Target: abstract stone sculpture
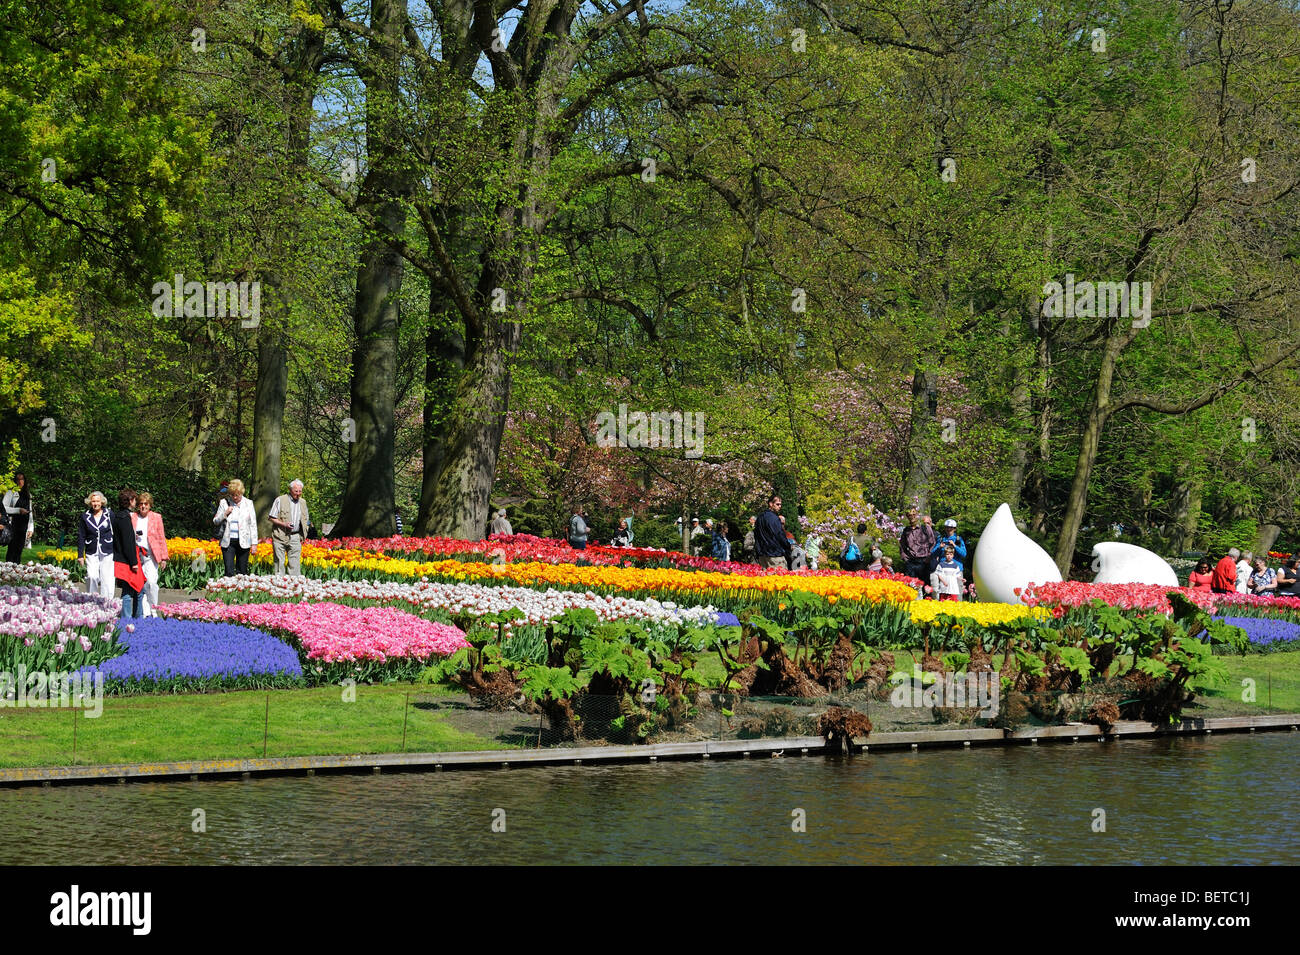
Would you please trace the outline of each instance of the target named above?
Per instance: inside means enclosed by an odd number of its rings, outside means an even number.
[[[974,580],[980,600],[1017,604],[1023,602],[1014,591],[1031,583],[1060,582],[1062,578],[1051,556],[1030,538],[1017,529],[1010,507],[1005,502],[996,511],[985,527],[980,537],[972,563]]]
[[[1136,583],[1175,587],[1180,586],[1177,574],[1165,560],[1153,552],[1138,546],[1114,541],[1104,541],[1094,545],[1092,568],[1096,574],[1093,583],[1117,584]]]

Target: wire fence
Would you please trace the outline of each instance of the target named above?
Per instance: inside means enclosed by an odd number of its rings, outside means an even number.
[[[868,688],[860,686],[817,697],[754,697],[706,690],[672,699],[580,694],[561,704],[537,705],[518,696],[491,700],[426,687],[364,686],[183,695],[107,697],[98,702],[98,714],[84,705],[23,706],[18,700],[0,701],[0,767],[363,753],[460,751],[823,736],[835,727],[851,736],[983,727],[1012,728],[1089,722],[1103,725],[1123,719],[1157,719],[1118,687],[1091,687],[1079,692],[993,693],[994,683],[909,679]],[[1184,719],[1300,713],[1300,677],[1262,657],[1249,675],[1197,691],[1180,708]]]

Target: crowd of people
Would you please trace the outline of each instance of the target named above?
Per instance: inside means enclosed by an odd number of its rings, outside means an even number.
[[[1238,548],[1232,548],[1211,568],[1208,558],[1202,558],[1189,576],[1189,586],[1194,589],[1223,593],[1234,592],[1259,596],[1300,596],[1300,559],[1292,557],[1284,560],[1282,566],[1276,570],[1269,567],[1266,556],[1256,556],[1249,551],[1242,553]]]
[[[86,509],[77,522],[77,549],[89,593],[111,597],[121,587],[123,617],[153,616],[159,601],[158,580],[169,559],[163,520],[150,493],[123,488],[111,510],[106,495],[94,490],[85,499]],[[739,554],[734,556],[729,523],[693,517],[688,535],[690,554],[720,561],[743,560],[769,569],[818,569],[822,540],[817,534],[808,535],[802,545],[786,526],[780,494],[772,494],[762,512],[751,517]],[[968,568],[969,550],[954,518],[948,518],[937,532],[931,517],[912,507],[898,542],[904,574],[929,583],[928,591],[938,600],[958,600],[974,595]],[[1202,558],[1188,577],[1190,588],[1215,592],[1300,597],[1300,557],[1285,559],[1279,569],[1270,568],[1266,557],[1232,548],[1212,566],[1209,558]],[[221,547],[225,576],[247,573],[249,556],[258,539],[258,516],[241,480],[223,481],[212,518]],[[295,480],[271,503],[269,514],[275,574],[300,575],[302,542],[315,534],[301,480]],[[0,540],[9,562],[18,562],[34,531],[32,491],[25,473],[15,474],[16,489],[5,493],[0,510]],[[839,550],[840,566],[849,571],[894,571],[893,562],[862,522]],[[582,506],[576,506],[568,524],[568,542],[576,551],[585,549],[591,532]],[[632,547],[635,539],[629,519],[623,518],[609,542],[614,547]],[[496,510],[489,529],[492,534],[514,534],[504,508]]]
[[[170,560],[162,515],[155,511],[153,494],[126,488],[120,490],[113,508],[106,495],[96,489],[83,500],[86,508],[76,521],[78,562],[85,568],[87,593],[113,598],[120,589],[123,617],[134,618],[156,615],[159,599],[158,578]],[[258,541],[258,518],[252,500],[246,497],[243,482],[236,479],[222,483],[212,520],[222,551],[225,576],[247,573],[249,554]],[[302,541],[313,533],[302,481],[294,480],[286,492],[272,502],[269,513],[275,573],[299,575]],[[24,473],[15,474],[16,490],[5,493],[0,511],[0,544],[6,545],[6,560],[18,564],[32,537],[34,526],[31,486]]]
[[[823,543],[819,534],[809,534],[801,544],[787,527],[780,495],[772,494],[763,511],[749,518],[749,527],[735,556],[728,522],[693,518],[687,536],[689,554],[724,561],[738,560],[773,569],[818,569]],[[968,548],[955,519],[945,520],[941,533],[936,531],[929,516],[922,517],[916,507],[907,512],[908,523],[898,540],[906,574],[929,583],[929,592],[940,600],[960,600],[974,594],[968,571]],[[866,523],[860,523],[838,554],[841,567],[851,571],[895,571],[892,558],[883,554],[879,541],[869,535]],[[585,549],[591,532],[582,505],[577,505],[570,519],[567,534],[568,543],[576,550]],[[627,519],[622,519],[610,542],[611,546],[632,546],[633,536]],[[498,519],[504,520],[504,511],[499,511]],[[499,533],[494,520],[492,530]],[[683,520],[677,519],[679,531]]]

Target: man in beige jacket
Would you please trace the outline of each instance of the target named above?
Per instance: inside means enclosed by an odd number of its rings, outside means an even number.
[[[289,493],[277,497],[269,510],[269,518],[272,525],[272,540],[274,559],[274,573],[278,575],[285,573],[287,553],[288,573],[292,575],[300,575],[300,561],[302,542],[306,537],[309,524],[308,506],[302,495],[304,485],[299,479],[289,484]]]

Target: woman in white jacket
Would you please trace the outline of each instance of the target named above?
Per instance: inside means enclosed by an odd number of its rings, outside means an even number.
[[[244,484],[236,478],[228,484],[229,497],[221,502],[212,522],[222,528],[220,538],[224,562],[224,576],[248,573],[248,558],[250,550],[257,543],[257,519],[253,504],[244,494]]]

